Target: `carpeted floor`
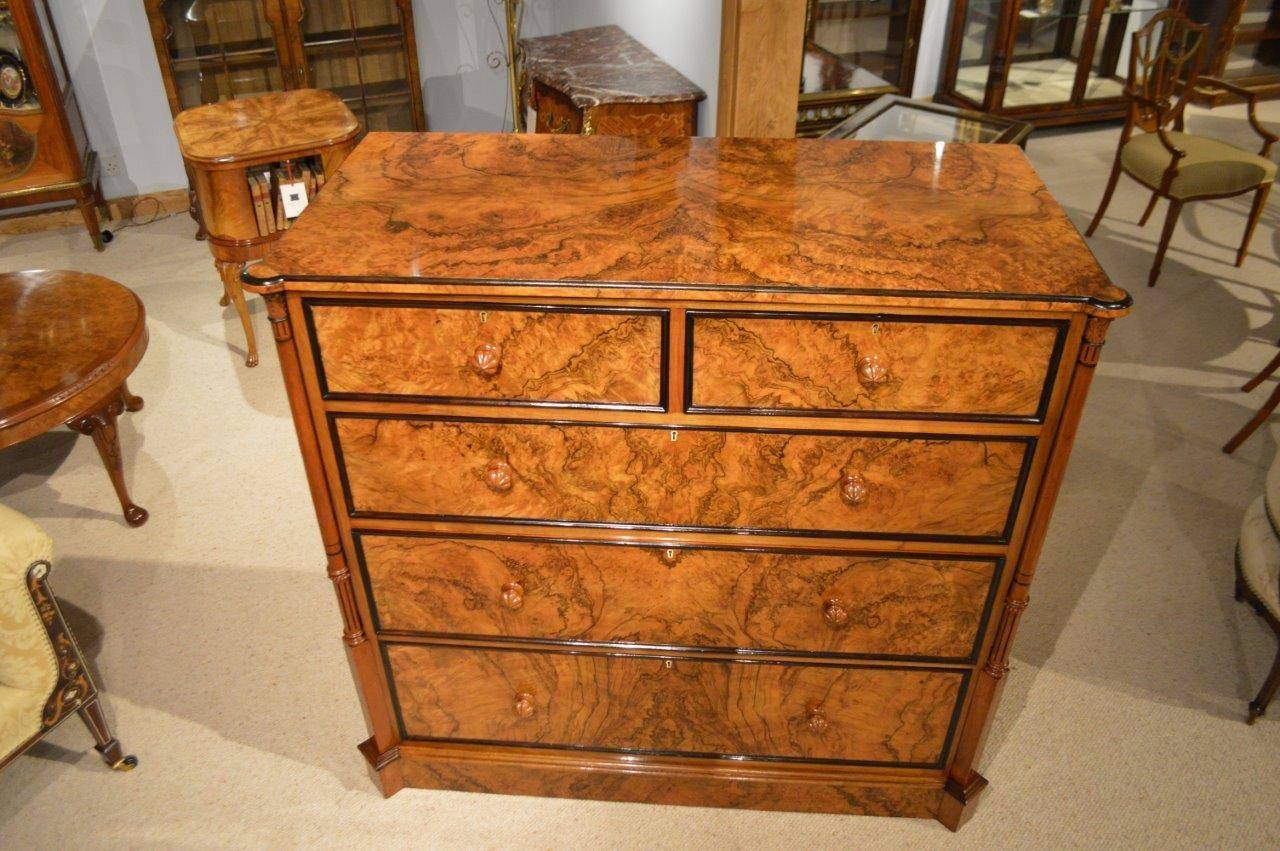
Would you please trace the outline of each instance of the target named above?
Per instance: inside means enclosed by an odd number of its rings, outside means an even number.
[[[126,776],[106,771],[74,718],[0,775],[0,843],[9,847],[121,846],[638,847],[1273,847],[1280,842],[1280,704],[1253,728],[1242,721],[1277,648],[1267,626],[1232,598],[1232,551],[1241,517],[1276,449],[1280,418],[1229,458],[1218,449],[1272,389],[1240,394],[1238,386],[1272,356],[1280,330],[1280,245],[1274,204],[1265,214],[1245,268],[1231,266],[1248,202],[1241,200],[1197,202],[1185,210],[1157,289],[1144,286],[1163,206],[1145,230],[1135,224],[1147,196],[1125,181],[1092,246],[1105,267],[1137,300],[1132,316],[1116,324],[1107,345],[1013,657],[1014,667],[981,768],[992,783],[971,823],[955,837],[935,822],[644,806],[407,790],[387,801],[373,790],[354,745],[366,737],[339,639],[340,628],[261,302],[252,302],[264,358],[257,370],[243,367],[241,330],[231,308],[219,310],[214,268],[186,217],[122,231],[107,252],[96,256],[80,229],[0,239],[0,270],[64,266],[102,273],[135,288],[147,305],[152,345],[130,385],[147,403],[121,427],[131,490],[152,517],[140,530],[126,528],[91,442],[60,431],[0,453],[0,500],[38,519],[57,541],[53,585],[102,680],[109,718],[141,767]],[[1027,152],[1079,227],[1085,226],[1100,196],[1118,128],[1034,133]],[[1190,127],[1253,144],[1240,109],[1193,114]],[[1265,106],[1263,118],[1280,123],[1280,103]]]

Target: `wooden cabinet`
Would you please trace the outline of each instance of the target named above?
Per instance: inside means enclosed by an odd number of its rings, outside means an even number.
[[[0,210],[70,200],[79,207],[96,250],[104,250],[104,235],[97,213],[104,205],[100,186],[98,157],[89,144],[79,106],[47,0],[0,0]]]
[[[953,6],[947,56],[937,98],[954,105],[1017,118],[1040,125],[1072,124],[1124,117],[1128,102],[1121,96],[1127,78],[1131,35],[1164,8],[1177,5],[1181,0],[957,0]]]
[[[1242,86],[1266,98],[1280,97],[1280,0],[1187,0],[1187,14],[1195,20],[1208,26],[1206,54],[1202,73]],[[1220,90],[1198,93],[1197,101],[1211,105],[1229,102],[1234,99],[1230,93]]]
[[[339,96],[368,130],[426,130],[426,123],[418,67],[411,0],[144,0],[172,115],[195,106],[275,91],[308,88],[328,89]]]
[[[373,133],[359,145],[324,192],[244,279],[265,297],[370,736],[361,748],[386,795],[406,786],[700,805],[931,817],[958,828],[984,784],[977,764],[1106,327],[1128,307],[1014,145],[893,145],[818,145],[792,139],[659,139],[523,134],[429,136]]]

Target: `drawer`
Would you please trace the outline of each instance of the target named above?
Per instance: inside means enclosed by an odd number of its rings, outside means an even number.
[[[886,556],[847,553],[799,554],[790,552],[668,548],[555,541],[523,541],[371,534],[357,535],[380,630],[582,642],[625,643],[660,647],[727,648],[911,658],[930,661],[971,662],[999,573],[997,560]]]
[[[309,299],[302,302],[314,343],[320,386],[326,398],[393,399],[439,402],[471,402],[629,408],[660,410],[664,405],[666,311],[599,308],[518,307],[490,304],[447,306],[417,302],[370,302]]]
[[[685,404],[689,411],[884,416],[970,420],[1043,421],[1048,404],[1051,382],[1064,342],[1067,323],[1058,321],[959,320],[930,317],[897,317],[796,314],[690,313],[687,328],[690,362]]]
[[[1032,438],[940,438],[756,431],[525,423],[433,418],[384,418],[360,415],[330,415],[351,511],[356,516],[464,518],[680,529],[735,529],[876,537],[915,537],[1002,542],[1007,539],[1033,446]]]
[[[815,759],[941,768],[967,676],[962,671],[821,665],[791,665],[763,662],[717,662],[584,652],[531,652],[399,644],[384,644],[405,737],[574,746],[622,751]]]

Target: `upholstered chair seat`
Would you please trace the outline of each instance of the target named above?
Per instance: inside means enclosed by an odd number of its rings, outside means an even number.
[[[1171,197],[1185,199],[1206,196],[1224,196],[1240,194],[1272,181],[1276,175],[1277,165],[1272,160],[1215,139],[1169,130],[1164,134],[1172,145],[1186,154],[1178,163],[1176,174],[1166,192]],[[1163,143],[1157,133],[1140,133],[1128,140],[1120,150],[1122,169],[1152,190],[1160,188],[1165,175],[1173,161],[1173,155]]]

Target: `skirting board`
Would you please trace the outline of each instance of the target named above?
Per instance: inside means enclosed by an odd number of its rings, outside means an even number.
[[[111,199],[106,201],[112,222],[130,220],[136,215],[142,218],[161,217],[189,210],[189,189],[182,188]],[[32,213],[19,213],[0,217],[0,235],[19,235],[66,228],[84,229],[83,220],[78,210],[72,206],[58,209],[44,210]],[[103,226],[109,228],[110,222],[103,221]],[[160,208],[156,209],[154,201],[159,203]]]

